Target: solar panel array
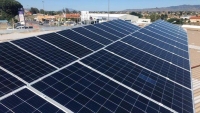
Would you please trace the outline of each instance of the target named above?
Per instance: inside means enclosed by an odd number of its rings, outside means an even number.
[[[88,113],[98,112],[101,113],[110,113],[114,112],[119,113],[170,113],[174,112],[181,113],[194,113],[191,82],[190,63],[189,59],[187,34],[182,28],[163,21],[159,20],[143,28],[131,24],[122,20],[114,20],[108,22],[71,29],[61,31],[13,41],[1,43],[0,48],[0,112],[4,113],[15,112],[31,112],[60,113],[65,112]]]

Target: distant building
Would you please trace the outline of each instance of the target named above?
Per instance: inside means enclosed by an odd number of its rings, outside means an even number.
[[[190,17],[190,22],[200,22],[200,16],[193,16],[195,17]]]
[[[66,18],[73,19],[79,19],[80,18],[80,14],[78,13],[73,13],[69,14],[66,14]]]
[[[138,19],[138,17],[133,15],[125,14],[110,14],[108,15],[107,13],[89,13],[89,11],[81,11],[81,21],[87,23],[93,22],[95,23],[99,23],[108,21],[108,16],[109,16],[109,20],[120,19],[131,22],[132,23],[136,22]]]
[[[184,19],[190,19],[191,16],[187,15],[183,15],[185,16],[182,16],[179,18]]]
[[[137,22],[133,24],[140,26],[145,26],[149,24],[151,24],[151,19],[145,19],[139,18]]]

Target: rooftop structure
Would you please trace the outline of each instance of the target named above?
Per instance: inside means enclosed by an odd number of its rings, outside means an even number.
[[[167,113],[193,113],[194,111],[190,65],[187,35],[185,30],[178,26],[159,20],[148,26],[141,28],[123,20],[114,20],[98,24],[90,25],[56,32],[23,39],[6,42],[0,44],[0,60],[1,58],[0,68],[2,88],[0,90],[0,107],[2,112],[15,111],[31,112],[35,111],[42,112],[64,112],[91,113],[95,112],[106,113],[111,113],[115,112],[120,113],[154,113],[158,112]]]

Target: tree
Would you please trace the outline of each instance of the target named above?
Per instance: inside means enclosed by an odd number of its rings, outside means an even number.
[[[151,21],[153,22],[161,18],[161,16],[155,13],[152,13],[150,16]]]
[[[167,20],[169,22],[175,24],[183,24],[183,19],[173,18],[171,18]]]
[[[75,10],[73,10],[72,13],[77,13],[77,11]]]
[[[42,9],[41,8],[39,12],[42,14],[44,14],[45,11]]]
[[[2,15],[2,17],[0,17],[9,21],[15,17],[17,14],[18,16],[18,10],[19,8],[23,8],[23,6],[18,1],[14,0],[0,0],[1,5],[0,6],[1,11]]]
[[[39,10],[36,8],[31,7],[30,11],[32,14],[36,14],[39,13]]]
[[[140,17],[138,18],[142,18],[144,16],[139,13],[135,12],[131,12],[130,15],[134,15]]]

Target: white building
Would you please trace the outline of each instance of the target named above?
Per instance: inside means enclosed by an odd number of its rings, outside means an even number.
[[[189,15],[185,15],[180,17],[182,19],[190,19],[191,16]]]
[[[81,21],[87,23],[92,21],[96,23],[99,23],[108,21],[108,14],[101,14],[93,13],[89,13],[89,11],[81,11]],[[126,21],[130,21],[132,23],[137,22],[138,18],[137,16],[126,14],[109,14],[109,20],[117,19],[121,19]]]

